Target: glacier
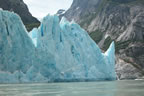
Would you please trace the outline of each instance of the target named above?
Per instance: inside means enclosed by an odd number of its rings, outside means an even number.
[[[73,21],[71,22],[68,21],[63,17],[60,21],[57,15],[48,15],[44,17],[39,28],[34,28],[31,32],[27,32],[27,31],[20,17],[16,14],[11,12],[0,10],[0,83],[22,83],[45,82],[49,82],[76,81],[111,80],[116,80],[115,67],[115,53],[114,42],[112,42],[108,50],[103,54],[100,49],[96,43],[92,40],[86,31]]]

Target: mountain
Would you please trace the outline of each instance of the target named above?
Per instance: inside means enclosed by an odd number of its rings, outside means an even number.
[[[28,33],[25,28],[19,16],[12,12],[4,11],[0,10],[0,83],[23,83],[27,82],[28,83],[33,82],[31,83],[38,82],[49,82],[72,81],[86,81],[91,80],[89,81],[98,80],[116,80],[115,68],[115,52],[114,43],[113,41],[108,50],[103,54],[100,49],[96,43],[92,40],[86,31],[82,29],[79,25],[74,22],[69,22],[63,17],[60,22],[57,15],[51,16],[49,15],[44,18],[39,27],[34,29]]]
[[[116,52],[117,54],[116,59],[117,57],[116,65],[116,69],[119,79],[134,79],[142,77],[144,74],[144,45],[144,0],[73,0],[73,2],[70,8],[65,12],[64,16],[69,20],[73,20],[80,24],[82,28],[83,28],[88,31],[89,34],[101,48],[101,49],[105,51],[108,47],[110,43],[110,42],[114,40],[116,44]]]
[[[58,10],[56,14],[59,16],[63,16],[65,12],[65,10],[63,9],[59,9],[61,10]]]
[[[63,18],[66,11],[63,9],[61,9],[57,11],[56,15],[59,16],[59,19],[62,19],[62,16]]]
[[[32,28],[36,26],[36,27],[39,26],[39,22],[40,23],[36,18],[32,16],[28,9],[27,5],[22,1],[24,0],[0,0],[0,8],[2,8],[4,10],[12,11],[18,14],[21,18],[23,22],[26,26],[28,30],[28,31],[32,30]]]

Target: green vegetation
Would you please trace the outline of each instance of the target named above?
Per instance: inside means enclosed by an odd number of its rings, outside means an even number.
[[[137,0],[107,0],[110,1],[118,3],[129,3]]]
[[[120,49],[126,49],[130,42],[133,42],[130,40],[126,41],[122,41],[124,42],[120,41],[116,42],[115,43],[116,52],[119,52]]]
[[[97,43],[99,43],[102,38],[103,38],[103,33],[99,30],[97,30],[89,34],[92,39]]]
[[[29,24],[25,25],[26,28],[28,32],[32,30],[32,29],[36,27],[37,29],[40,25],[40,23],[31,23],[33,24]]]
[[[144,0],[137,0],[134,2],[132,2],[136,4],[137,3],[144,4]]]
[[[101,2],[97,8],[96,8],[95,12],[91,13],[93,12],[86,14],[88,15],[81,16],[81,20],[83,20],[79,23],[81,27],[86,28],[87,28],[87,25],[88,27],[91,23],[97,16],[100,12],[102,12],[108,2],[111,6],[115,6],[122,4],[123,5],[129,6],[130,5],[132,6],[138,4],[144,4],[144,0],[101,0]],[[103,50],[105,50],[106,51],[111,43],[113,41],[115,41],[116,54],[117,53],[121,50],[119,49],[126,49],[128,45],[132,42],[140,42],[140,41],[132,40],[124,41],[119,41],[117,42],[114,40],[111,39],[111,37],[107,37],[105,41],[104,40]],[[95,30],[97,31],[92,32],[89,34],[93,40],[97,43],[99,43],[103,37],[104,36],[104,32],[99,31],[101,30]],[[116,32],[113,32],[112,35],[115,35]],[[111,7],[113,8],[115,7]],[[141,43],[142,42],[143,42],[142,40]]]
[[[108,36],[105,40],[104,42],[103,49],[104,50],[106,51],[109,47],[113,40],[112,40],[110,36]]]
[[[109,3],[116,6],[116,5],[123,4],[133,5],[138,4],[144,4],[144,0],[101,0],[101,2],[97,8],[96,9],[94,13],[89,13],[83,16],[81,16],[81,20],[83,21],[80,22],[80,26],[83,27],[84,27],[85,24],[90,25],[90,24],[98,14],[99,12],[103,12],[102,11],[106,5],[108,3]]]
[[[112,2],[110,3],[119,4],[131,4],[129,5],[138,4],[144,4],[144,0],[109,0],[107,0]]]

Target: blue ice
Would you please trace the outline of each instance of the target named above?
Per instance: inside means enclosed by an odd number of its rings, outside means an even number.
[[[114,43],[113,41],[108,50],[103,54],[100,49],[96,43],[92,40],[86,31],[79,26],[79,25],[72,21],[72,22],[67,21],[63,16],[60,22],[58,16],[54,15],[54,16],[49,15],[44,17],[39,28],[34,28],[31,32],[27,32],[20,18],[17,14],[6,11],[1,10],[0,13],[0,83],[20,83],[29,82],[27,83],[34,82],[50,82],[71,81],[104,80],[116,80],[115,67],[115,52]]]

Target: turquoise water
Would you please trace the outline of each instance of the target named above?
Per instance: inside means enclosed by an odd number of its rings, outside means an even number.
[[[56,83],[32,84],[0,84],[0,96],[144,96],[144,81],[110,81],[108,82],[90,82],[66,83]]]

